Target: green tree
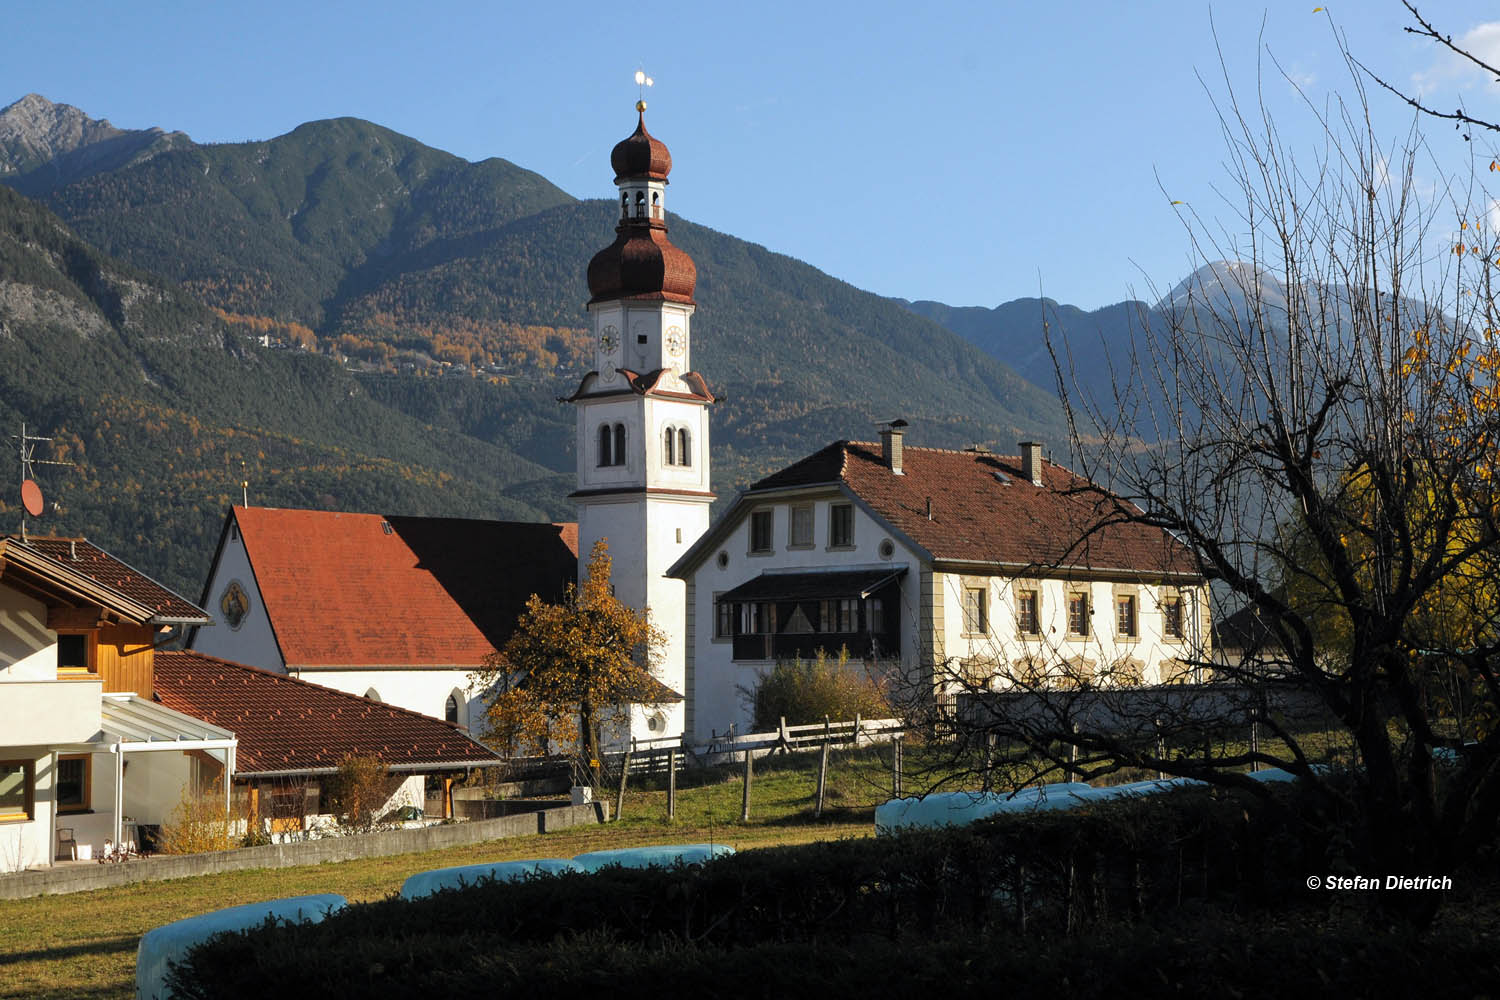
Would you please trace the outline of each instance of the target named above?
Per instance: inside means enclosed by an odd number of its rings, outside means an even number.
[[[485,741],[506,753],[564,753],[574,756],[596,786],[602,781],[600,760],[606,727],[625,722],[631,705],[656,706],[671,695],[655,676],[665,638],[650,622],[649,611],[637,612],[614,597],[610,580],[612,563],[605,538],[594,544],[582,585],[569,587],[561,603],[551,605],[532,595],[509,642],[473,678],[480,689],[494,692],[486,716]]]

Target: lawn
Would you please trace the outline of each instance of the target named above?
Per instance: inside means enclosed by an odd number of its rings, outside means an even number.
[[[739,767],[690,771],[680,775],[676,823],[666,822],[665,778],[640,778],[628,792],[622,821],[601,827],[576,828],[545,835],[512,838],[445,850],[303,867],[225,873],[64,895],[0,901],[0,998],[127,998],[133,996],[135,951],[141,934],[161,924],[238,904],[318,892],[338,892],[353,901],[379,899],[396,892],[407,876],[434,868],[490,861],[571,856],[589,851],[661,843],[725,842],[738,849],[873,835],[873,807],[890,796],[889,750],[860,752],[834,751],[823,820],[813,820],[811,806],[816,786],[816,754],[756,762],[750,823],[739,823],[742,784]]]

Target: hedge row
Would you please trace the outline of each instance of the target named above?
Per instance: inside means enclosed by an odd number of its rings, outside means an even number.
[[[1307,874],[1333,870],[1322,841],[1306,836],[1292,817],[1309,807],[1289,788],[1279,808],[1221,792],[1190,789],[1142,800],[1112,802],[1068,812],[1002,816],[967,828],[741,852],[697,869],[608,869],[596,874],[543,875],[520,883],[491,883],[411,901],[396,898],[352,907],[314,926],[269,926],[214,941],[195,952],[177,979],[180,997],[263,997],[268,989],[367,998],[479,975],[487,982],[539,984],[549,975],[580,984],[628,966],[658,976],[666,965],[721,971],[745,960],[744,953],[831,949],[856,961],[901,942],[901,955],[923,939],[1003,940],[1056,938],[1091,926],[1110,936],[1118,926],[1159,921],[1189,904],[1246,912],[1290,900],[1319,906],[1302,885]],[[570,949],[596,950],[609,959],[575,963],[564,960]],[[930,940],[923,953],[940,964],[952,956]]]

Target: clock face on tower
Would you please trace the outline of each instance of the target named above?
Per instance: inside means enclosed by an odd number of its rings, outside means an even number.
[[[599,338],[599,347],[601,351],[606,354],[613,354],[619,344],[619,338],[617,329],[612,325],[608,325],[603,328]]]
[[[674,326],[668,329],[665,336],[665,344],[669,354],[674,356],[681,355],[683,351],[685,343],[683,334],[680,327]]]

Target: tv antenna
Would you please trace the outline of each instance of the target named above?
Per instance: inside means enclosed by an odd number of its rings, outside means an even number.
[[[60,466],[71,466],[75,463],[34,458],[35,444],[53,441],[51,437],[31,435],[27,432],[27,426],[23,421],[20,435],[9,435],[10,439],[18,442],[18,451],[20,463],[22,510],[21,523],[21,538],[23,542],[27,539],[27,517],[41,517],[45,509],[45,501],[41,490],[34,478],[33,466],[37,465]]]

